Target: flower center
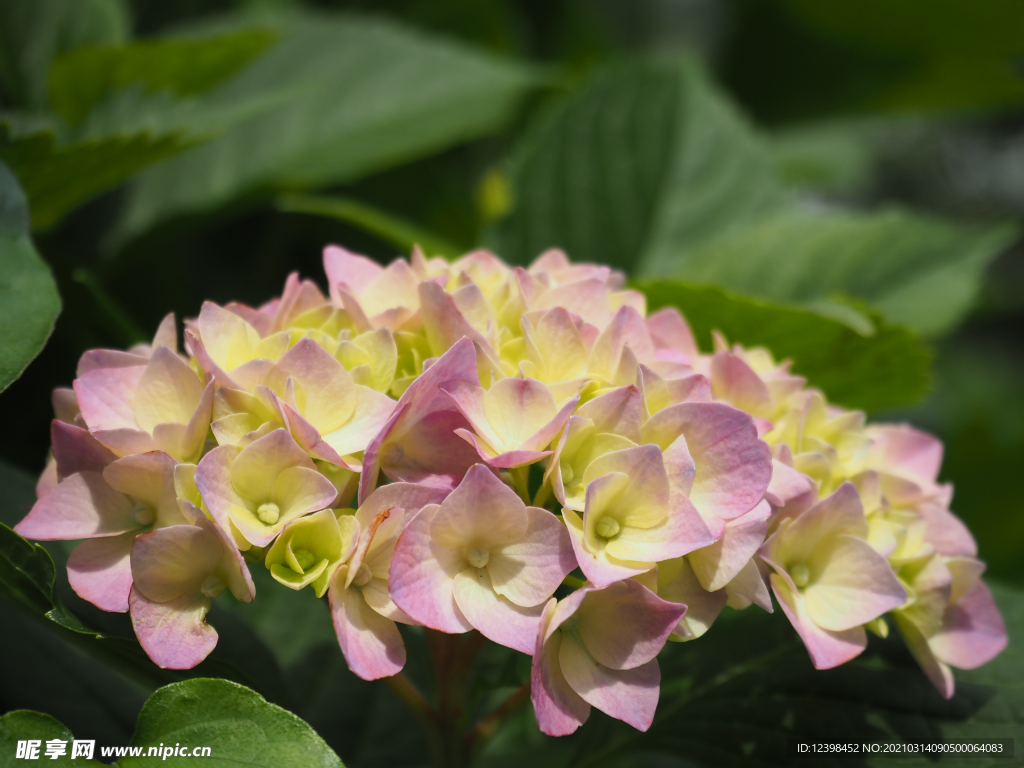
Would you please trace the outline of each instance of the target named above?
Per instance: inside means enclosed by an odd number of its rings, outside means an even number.
[[[372,572],[364,562],[359,568],[356,575],[353,580],[352,584],[357,587],[363,587],[372,579]]]
[[[572,468],[569,464],[564,464],[561,468],[562,479],[564,484],[571,483],[574,478],[574,472]]]
[[[201,593],[206,596],[211,598],[216,597],[223,592],[226,587],[225,583],[215,574],[210,574],[203,582],[200,588]]]
[[[605,516],[598,521],[596,527],[596,531],[599,536],[605,539],[611,539],[618,535],[620,531],[620,525],[617,520],[609,516]]]
[[[795,584],[798,588],[803,588],[809,583],[810,577],[810,572],[808,567],[802,563],[794,565],[790,569],[790,574]]]
[[[316,556],[308,550],[300,548],[293,551],[296,560],[303,571],[307,570],[317,562]]]
[[[156,518],[155,511],[152,507],[142,502],[138,502],[132,510],[131,515],[133,520],[139,525],[144,526],[148,526],[154,523]]]
[[[489,551],[480,547],[472,547],[467,552],[466,557],[469,564],[475,568],[483,568],[489,563]]]
[[[259,506],[257,510],[257,516],[260,521],[267,525],[273,525],[277,523],[280,517],[280,508],[276,503],[268,502]]]

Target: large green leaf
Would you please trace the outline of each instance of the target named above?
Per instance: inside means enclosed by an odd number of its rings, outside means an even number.
[[[562,246],[575,258],[608,263],[639,275],[676,277],[779,301],[813,306],[842,294],[869,301],[897,321],[929,334],[947,330],[972,305],[982,268],[1017,235],[1013,226],[963,227],[898,210],[872,214],[818,210],[801,203],[778,175],[778,162],[771,150],[693,63],[634,63],[605,71],[539,122],[514,157],[510,170],[516,203],[513,212],[490,233],[488,240],[499,253],[523,263],[551,246]]]
[[[0,347],[0,392],[16,380],[44,346],[51,333],[61,305],[55,282],[49,269],[34,248],[28,232],[29,216],[24,196],[14,177],[4,164],[0,161],[0,338],[4,339]]]
[[[1019,229],[1013,224],[991,227],[965,227],[895,209],[868,215],[844,213],[813,215],[798,211],[771,218],[735,234],[688,252],[679,273],[687,280],[702,284],[718,284],[749,295],[759,295],[799,304],[842,293],[867,298],[893,322],[904,324],[927,336],[947,332],[969,310],[981,286],[983,270],[993,255],[1001,252],[1016,239]]]
[[[651,311],[666,306],[676,306],[683,312],[693,329],[699,344],[706,351],[711,349],[711,332],[717,330],[724,334],[728,341],[768,348],[778,360],[792,359],[794,372],[808,377],[810,385],[823,390],[833,402],[847,407],[874,411],[915,402],[921,398],[928,389],[931,354],[911,332],[874,318],[869,336],[855,330],[847,323],[812,311],[729,294],[715,287],[703,287],[668,281],[645,281],[635,284],[646,293]]]
[[[343,767],[341,761],[308,724],[291,713],[272,704],[245,687],[222,680],[196,679],[161,688],[144,704],[131,746],[148,749],[159,745],[184,744],[210,747],[211,752],[203,764],[228,767],[240,765],[291,768]],[[127,768],[134,765],[147,766],[152,762],[144,758],[126,757],[118,760],[118,765]],[[164,761],[167,766],[190,765],[190,757],[172,757]]]
[[[40,742],[35,760],[55,760],[58,765],[74,766],[78,768],[97,767],[103,765],[98,760],[79,757],[71,759],[74,736],[64,725],[49,715],[29,710],[15,710],[0,716],[0,755],[4,765],[15,766],[22,762],[16,758],[18,741],[36,740]],[[64,741],[64,752],[61,758],[49,758],[46,754],[46,742],[52,740]],[[94,749],[94,755],[98,757],[98,751]],[[83,738],[89,737],[83,734]]]
[[[58,140],[56,129],[48,128],[23,133],[0,121],[0,160],[7,163],[19,177],[32,204],[32,225],[36,229],[50,226],[71,209],[98,193],[120,182],[147,166],[165,159],[201,142],[204,137],[191,135],[179,125],[162,132],[142,131],[94,137],[65,143]]]
[[[128,25],[124,3],[120,0],[5,0],[0,5],[0,85],[11,106],[39,109],[46,105],[46,78],[52,59],[62,52],[88,44],[119,42],[126,36]]]
[[[243,67],[274,41],[276,32],[263,28],[246,28],[230,34],[157,40],[117,46],[87,46],[57,57],[48,80],[52,107],[64,120],[40,113],[0,113],[0,158],[9,164],[22,182],[31,205],[33,227],[46,228],[78,204],[150,166],[215,137],[231,125],[282,101],[281,93],[262,93],[221,104],[201,98],[202,94]]]
[[[282,22],[283,38],[273,49],[243,72],[207,95],[216,103],[227,104],[270,92],[288,95],[278,107],[237,126],[210,144],[147,172],[135,182],[119,235],[123,240],[168,217],[211,210],[248,195],[274,189],[308,188],[346,181],[484,134],[501,125],[536,78],[530,69],[448,41],[432,38],[384,21],[342,15],[302,15]]]
[[[115,764],[123,768],[152,765],[157,762],[170,768],[191,764],[200,757],[205,765],[227,768],[241,765],[271,768],[344,768],[341,761],[308,724],[290,712],[270,703],[249,688],[223,680],[199,678],[166,686],[157,690],[143,706],[130,745],[105,754],[100,749],[111,745],[97,744],[94,757],[118,757]],[[18,740],[38,739],[43,742],[39,755],[44,759],[45,741],[53,739],[68,741],[66,756],[59,761],[60,765],[90,766],[101,765],[97,760],[70,760],[72,733],[50,715],[20,709],[0,717],[0,746],[3,764],[19,764],[14,757]]]
[[[252,28],[221,35],[145,40],[122,45],[90,46],[75,49],[57,57],[51,67],[48,80],[49,106],[70,125],[80,124],[105,94],[139,83],[148,91],[166,90],[177,96],[201,95],[240,70],[265,51],[278,37],[273,29]]]

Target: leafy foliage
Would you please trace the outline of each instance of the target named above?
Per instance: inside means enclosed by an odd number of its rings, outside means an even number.
[[[70,759],[72,734],[64,725],[49,715],[29,710],[16,710],[0,716],[0,748],[7,759],[13,761],[16,754],[18,741],[33,739],[41,741],[40,755],[44,757],[43,753],[46,741],[56,739],[67,742],[65,756],[59,759],[59,764],[84,768],[88,766],[102,766],[98,760],[81,758]]]
[[[833,402],[849,407],[873,411],[914,402],[928,389],[931,355],[911,333],[874,318],[867,334],[860,333],[842,321],[811,311],[733,295],[714,287],[700,287],[677,282],[654,281],[637,283],[646,292],[651,310],[669,305],[678,307],[688,319],[703,350],[711,350],[711,333],[716,330],[724,334],[728,341],[767,348],[780,360],[788,358],[794,361],[793,371],[805,376],[825,392]]]
[[[490,239],[497,251],[524,262],[552,245],[650,277],[659,276],[712,284],[749,295],[808,307],[842,294],[873,303],[890,319],[930,335],[948,331],[970,307],[977,293],[982,268],[1017,237],[1015,226],[965,228],[896,209],[874,214],[817,212],[802,204],[778,176],[767,145],[713,87],[695,64],[640,63],[603,72],[556,110],[525,140],[513,162],[512,178],[517,204],[511,215],[497,226]]]
[[[0,392],[18,377],[44,346],[51,333],[61,306],[56,285],[49,269],[39,256],[29,237],[28,214],[23,193],[9,170],[0,162],[0,336],[4,341],[0,348]]]
[[[242,686],[222,680],[196,679],[164,687],[157,691],[143,707],[132,745],[145,747],[184,742],[212,747],[207,763],[216,766],[251,765],[272,768],[309,768],[335,766],[342,768],[341,761],[309,726],[293,714],[274,705]],[[124,758],[118,762],[123,767],[149,764],[145,758]],[[188,758],[170,758],[168,764],[186,763]]]
[[[307,724],[293,714],[270,703],[251,690],[226,680],[196,679],[166,686],[156,691],[143,706],[130,747],[142,747],[142,757],[124,756],[117,761],[117,766],[150,765],[155,758],[146,756],[150,748],[173,747],[183,743],[190,748],[187,755],[159,757],[168,766],[186,765],[194,760],[191,747],[210,747],[210,754],[203,759],[206,764],[216,766],[244,765],[289,768],[344,767],[337,756]],[[21,709],[0,717],[0,742],[7,755],[14,755],[17,741],[30,738],[71,740],[71,733],[53,717]],[[81,766],[101,765],[96,760],[65,760],[62,764]]]
[[[148,92],[165,90],[179,96],[201,95],[237,72],[265,51],[277,38],[273,29],[251,28],[226,34],[195,38],[188,37],[136,42],[126,45],[81,47],[62,54],[53,62],[48,79],[49,105],[71,126],[80,124],[104,95],[140,82]]]
[[[268,54],[208,96],[214,103],[229,104],[266,92],[283,94],[280,105],[232,129],[212,143],[142,175],[133,185],[129,206],[119,232],[122,239],[137,234],[166,218],[215,209],[233,200],[268,189],[290,189],[344,182],[395,163],[486,133],[504,121],[536,76],[527,68],[449,43],[429,39],[390,23],[357,17],[301,15],[282,22],[283,38]]]
[[[0,84],[10,103],[16,106],[37,109],[46,105],[46,77],[52,59],[62,52],[90,44],[120,42],[125,38],[128,26],[126,11],[122,0],[7,0],[0,7]]]

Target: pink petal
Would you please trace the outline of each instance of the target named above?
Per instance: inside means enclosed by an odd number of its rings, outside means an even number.
[[[386,440],[400,440],[429,415],[438,412],[454,414],[457,418],[448,417],[445,421],[452,425],[449,430],[459,427],[468,427],[468,423],[457,411],[451,410],[450,397],[439,389],[440,384],[453,380],[463,380],[475,385],[479,384],[476,366],[476,351],[472,341],[465,339],[457,343],[432,366],[414,381],[399,400],[393,415],[367,447],[364,457],[364,464],[360,482],[359,498],[361,503],[376,487],[380,469],[381,449]],[[462,473],[476,460],[474,452],[466,446],[466,453],[474,457],[472,461],[460,469]],[[429,437],[430,429],[419,429],[420,435]],[[461,467],[451,467],[456,473]],[[455,440],[465,445],[456,435]]]
[[[1005,625],[989,589],[980,579],[973,587],[956,602],[946,609],[941,630],[929,640],[929,645],[937,658],[949,665],[963,669],[973,669],[986,663],[1005,649],[1008,641]]]
[[[877,464],[881,469],[905,475],[914,480],[928,483],[936,480],[942,463],[943,451],[942,442],[930,434],[916,429],[906,424],[871,425],[868,431],[870,436],[876,439],[876,447],[873,453],[877,458]]]
[[[534,650],[531,674],[531,697],[540,731],[550,736],[559,736],[571,734],[588,719],[591,707],[570,687],[561,671],[559,657],[562,635],[556,632],[557,626],[551,626],[556,609],[557,602],[553,597],[544,608]]]
[[[73,386],[84,418],[90,430],[104,430],[125,428],[138,429],[132,404],[134,392],[146,369],[145,365],[121,368],[108,368],[93,370],[76,379]]]
[[[430,525],[439,507],[431,505],[425,507],[409,522],[399,538],[392,556],[389,581],[392,597],[399,608],[416,621],[431,628],[448,633],[463,633],[473,628],[465,618],[454,599],[452,581],[457,573],[465,567],[464,555],[461,548],[444,547],[431,540]]]
[[[333,622],[338,641],[350,670],[364,680],[374,680],[394,675],[401,671],[406,661],[406,652],[403,640],[394,621],[384,617],[369,607],[357,588],[344,588],[344,577],[348,568],[342,566],[335,574],[329,593],[329,599]]]
[[[761,502],[752,512],[731,521],[726,525],[723,535],[718,541],[704,548],[692,552],[689,559],[695,574],[705,590],[713,592],[723,588],[741,571],[765,541],[768,529],[767,520],[770,510],[766,502]]]
[[[152,602],[133,586],[129,600],[132,623],[138,640],[152,661],[162,668],[171,669],[191,669],[204,660],[216,646],[218,638],[217,632],[204,620],[210,606],[210,599],[199,593],[186,594],[172,601],[164,603]]]
[[[568,684],[582,699],[610,716],[623,721],[641,731],[646,731],[652,724],[660,692],[660,671],[656,659],[629,670],[613,670],[599,664],[571,634],[563,634],[559,655],[560,668]]]
[[[229,515],[232,506],[244,506],[245,501],[234,489],[231,483],[230,469],[235,459],[242,449],[233,445],[222,445],[210,451],[199,463],[195,472],[195,481],[203,499],[217,523],[226,530],[230,524]]]
[[[540,625],[540,618],[543,608],[542,604],[529,608],[518,606],[494,592],[486,569],[469,568],[455,575],[453,583],[454,599],[463,615],[471,625],[492,641],[527,654],[532,654]]]
[[[856,657],[867,647],[867,636],[862,626],[839,632],[828,631],[817,626],[807,615],[803,599],[792,592],[786,581],[776,574],[772,574],[770,578],[773,591],[780,605],[804,643],[816,669],[829,669],[840,665]]]
[[[156,602],[164,603],[199,592],[204,580],[218,569],[222,556],[221,544],[217,537],[203,528],[190,525],[176,525],[141,534],[135,538],[132,548],[131,560],[134,585],[133,590]]]
[[[38,500],[29,513],[14,529],[18,534],[31,539],[42,540],[81,539],[115,535],[141,527],[132,517],[133,504],[128,497],[112,488],[103,478],[102,474],[94,472],[83,472],[69,477]]]
[[[149,360],[146,356],[120,350],[94,349],[85,352],[80,358],[76,372],[76,377],[81,377],[92,371],[103,369],[145,366]]]
[[[476,464],[469,469],[460,485],[447,497],[433,516],[429,529],[431,540],[445,547],[459,547],[480,546],[489,549],[519,541],[528,530],[529,520],[525,505],[515,492],[496,477],[492,470],[481,464]]]
[[[643,402],[639,389],[634,385],[628,385],[613,390],[597,397],[580,406],[575,415],[579,417],[591,419],[595,424],[597,433],[605,432],[617,434],[637,444],[641,443],[641,426],[643,414]]]
[[[535,507],[526,507],[528,526],[524,534],[517,541],[491,549],[487,567],[495,592],[519,606],[534,606],[543,603],[577,565],[569,535],[564,524],[549,511]]]
[[[365,256],[353,253],[338,246],[333,245],[325,247],[323,254],[323,265],[333,297],[335,286],[344,283],[357,293],[361,292],[371,281],[383,272],[383,267]],[[341,302],[335,302],[336,306],[341,307]]]
[[[53,419],[51,423],[51,446],[56,465],[58,480],[62,480],[76,473],[85,471],[100,472],[110,463],[116,459],[115,455],[88,432],[76,426]]]
[[[70,586],[81,597],[105,611],[125,613],[129,607],[129,595],[132,585],[130,555],[135,536],[134,532],[121,535],[84,541],[73,550],[67,562],[67,570]]]
[[[932,502],[920,502],[915,510],[926,520],[925,540],[934,546],[937,553],[950,557],[975,557],[977,553],[977,545],[971,533],[964,523],[943,505]]]
[[[699,351],[690,328],[680,312],[675,307],[666,307],[653,313],[646,318],[646,324],[657,350],[666,349],[682,353],[688,357],[691,362],[696,360],[699,356]]]
[[[773,399],[767,385],[750,367],[742,358],[728,351],[719,351],[714,354],[711,361],[711,384],[713,396],[755,416],[772,418],[773,414]]]
[[[632,578],[598,589],[589,590],[576,614],[579,618],[578,632],[588,652],[602,666],[618,670],[632,669],[647,663],[656,657],[686,612],[686,606],[664,600]]]
[[[696,465],[696,474],[689,498],[702,513],[713,513],[725,519],[731,519],[748,511],[762,498],[771,478],[772,468],[771,451],[765,443],[757,438],[757,432],[750,415],[723,403],[683,403],[666,408],[653,416],[643,427],[643,442],[652,442],[665,449],[681,435],[685,436],[688,449]]]
[[[158,521],[164,525],[176,524],[181,521],[181,514],[177,505],[174,483],[174,472],[177,462],[165,453],[155,451],[147,453],[127,456],[110,463],[103,471],[103,477],[112,488],[134,499],[140,500],[152,506],[156,512]]]

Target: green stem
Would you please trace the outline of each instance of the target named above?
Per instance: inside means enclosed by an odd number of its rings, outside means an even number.
[[[529,466],[523,466],[521,467],[514,467],[509,470],[511,478],[513,482],[513,486],[520,497],[527,506],[531,504],[528,488]]]
[[[562,584],[571,588],[578,589],[586,586],[586,582],[578,578],[571,576],[566,576],[563,580]]]
[[[490,738],[492,738],[506,720],[526,703],[530,697],[530,682],[515,691],[488,715],[480,721],[466,737],[466,749],[471,753],[478,753]]]
[[[545,482],[539,489],[533,501],[533,506],[543,508],[547,502],[551,495],[552,489],[550,483]]]

